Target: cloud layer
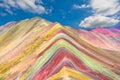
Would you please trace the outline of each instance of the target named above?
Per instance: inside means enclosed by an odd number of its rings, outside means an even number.
[[[12,12],[11,8],[20,9],[21,9],[28,12],[39,14],[45,13],[46,12],[45,8],[41,5],[42,3],[42,1],[40,0],[4,0],[2,1],[4,2],[0,3],[0,7],[4,8],[6,11],[7,12],[10,14],[12,14]],[[36,2],[38,3],[40,4],[36,4]]]
[[[80,22],[79,26],[82,27],[89,27],[87,28],[100,27],[98,26],[105,27],[112,26],[120,22],[118,19],[120,18],[115,18],[119,16],[116,15],[120,12],[120,4],[118,0],[91,0],[90,3],[91,4],[89,4],[93,11],[92,10],[93,13],[94,14],[86,18],[82,21]],[[115,16],[116,16],[116,17],[112,17]]]
[[[95,14],[108,15],[106,16],[110,15],[113,15],[119,12],[120,10],[120,4],[118,0],[91,0],[90,4]]]
[[[77,9],[88,8],[91,6],[89,5],[84,4],[82,5],[78,5],[74,4],[73,7],[75,9]]]
[[[91,16],[84,19],[79,25],[80,26],[82,26],[86,28],[87,27],[91,28],[102,27],[100,26],[104,27],[108,27],[113,26],[119,22],[119,20],[115,20],[115,19],[103,16],[99,15],[93,15],[95,16]]]

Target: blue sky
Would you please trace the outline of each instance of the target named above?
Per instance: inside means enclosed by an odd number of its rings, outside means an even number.
[[[58,22],[62,24],[63,25],[70,26],[76,28],[88,28],[105,27],[111,27],[120,26],[120,0],[0,0],[0,25],[2,25],[8,22],[13,21],[19,21],[24,19],[36,17],[36,16],[41,17],[52,22]]]

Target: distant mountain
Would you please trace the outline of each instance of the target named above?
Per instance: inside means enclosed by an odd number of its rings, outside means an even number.
[[[108,36],[117,36],[115,37],[119,36],[120,38],[120,31],[119,27],[117,28],[107,28],[109,29],[100,27],[99,28],[93,29],[92,32],[100,33]]]
[[[2,26],[0,26],[0,34],[4,32],[10,28],[17,23],[15,22],[10,22]]]
[[[120,78],[120,41],[119,28],[112,29],[98,28],[94,29],[90,31],[75,29],[70,27],[64,26],[63,26],[57,22],[53,23],[41,18],[35,17],[35,18],[19,21],[21,22],[9,24],[6,26],[1,27],[1,31],[3,31],[0,35],[0,80],[119,80]]]

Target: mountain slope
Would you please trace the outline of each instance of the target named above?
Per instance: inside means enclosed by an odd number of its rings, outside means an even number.
[[[120,47],[119,36],[109,36],[102,34],[97,34],[96,32],[81,30],[74,29],[69,27],[65,27],[61,25],[58,23],[52,23],[43,19],[35,17],[35,18],[30,19],[19,22],[13,26],[5,32],[0,35],[0,79],[3,80],[14,80],[12,79],[21,80],[47,80],[55,79],[51,77],[53,77],[64,69],[67,70],[73,71],[72,75],[75,75],[73,79],[73,80],[80,79],[84,80],[88,80],[88,78],[92,79],[107,80],[112,80],[110,79],[119,80],[120,78]],[[81,73],[82,75],[81,77],[77,77],[76,75],[80,75]],[[70,73],[65,71],[68,75],[72,73]],[[64,76],[65,79],[69,76]],[[62,77],[62,75],[57,78]]]

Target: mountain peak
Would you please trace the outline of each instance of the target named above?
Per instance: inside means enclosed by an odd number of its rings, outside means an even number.
[[[35,16],[37,17],[30,18],[33,19],[44,19],[39,17]]]
[[[0,79],[5,80],[17,80],[15,79],[24,80],[46,80],[53,76],[52,79],[55,75],[57,80],[58,79],[62,79],[64,77],[65,80],[68,77],[75,80],[77,79],[96,80],[96,79],[103,80],[114,80],[112,79],[119,80],[120,78],[119,72],[120,70],[120,64],[119,66],[120,60],[119,55],[120,45],[119,47],[120,43],[119,37],[110,36],[110,37],[106,36],[105,34],[101,35],[96,32],[96,33],[89,31],[81,30],[77,30],[73,28],[67,27],[64,26],[58,23],[53,23],[46,20],[38,17],[35,17],[30,19],[19,22],[13,26],[12,26],[6,30],[2,29],[0,30],[5,30],[1,33],[0,38],[0,75],[1,73]],[[67,74],[71,76],[69,76],[59,75],[60,76],[54,74],[59,74],[62,69],[64,69],[63,70],[62,74],[66,73]],[[104,32],[109,32],[109,30],[104,29],[101,30]],[[63,68],[66,67],[68,68]]]

